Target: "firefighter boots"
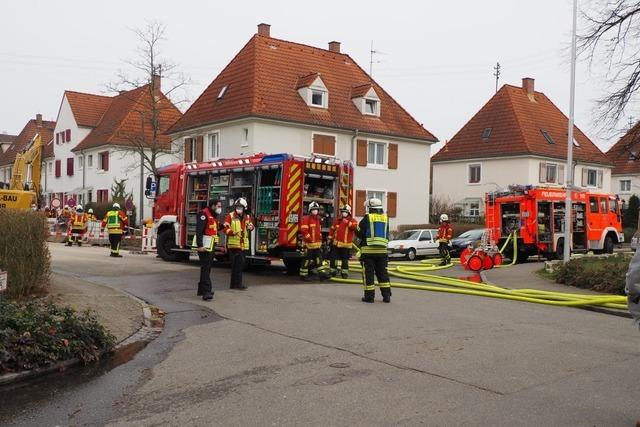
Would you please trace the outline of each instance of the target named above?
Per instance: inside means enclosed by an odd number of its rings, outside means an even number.
[[[385,288],[380,288],[384,303],[390,303],[391,299],[391,288],[389,287],[383,287]]]
[[[375,295],[375,290],[365,290],[364,293],[364,297],[363,295],[362,301],[366,303],[374,303]]]

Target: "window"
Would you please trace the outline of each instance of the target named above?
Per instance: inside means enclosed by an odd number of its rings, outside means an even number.
[[[376,198],[382,201],[382,206],[384,207],[386,203],[386,196],[385,198],[386,193],[383,191],[381,191],[367,190],[366,196],[366,200],[368,200],[372,198]]]
[[[108,202],[109,196],[109,190],[105,189],[98,189],[97,192],[97,202],[101,203]]]
[[[594,187],[603,188],[603,176],[604,172],[602,170],[594,169],[583,168],[582,173],[582,186]]]
[[[557,182],[557,165],[555,164],[547,164],[546,171],[546,182],[549,183],[553,183]]]
[[[71,138],[71,131],[72,130],[69,129],[65,130],[65,140],[66,142],[70,142]]]
[[[386,164],[386,144],[381,142],[368,142],[368,161],[367,159],[368,166],[380,166],[384,167]]]
[[[169,191],[170,183],[170,177],[168,176],[160,176],[159,178],[157,191],[155,195],[159,196]]]
[[[473,201],[475,202],[470,202],[468,206],[468,216],[473,217],[479,217],[480,215],[480,202],[478,201]]]
[[[87,160],[87,166],[88,168],[92,168],[93,166],[93,155],[88,155]]]
[[[620,192],[630,192],[631,190],[631,181],[630,179],[628,180],[620,180],[619,184],[620,186]]]
[[[81,170],[83,169],[84,163],[84,157],[81,155],[79,155],[78,158],[78,169]]]
[[[580,144],[579,143],[574,136],[573,140],[573,144],[576,148],[580,148]]]
[[[484,141],[488,141],[492,132],[492,128],[485,128],[482,134],[482,140]]]
[[[609,212],[616,213],[617,213],[617,203],[615,199],[613,199],[609,198],[608,201]]]
[[[590,197],[589,200],[590,212],[593,213],[598,213],[598,202],[596,197]]]
[[[544,183],[557,184],[561,185],[564,183],[565,165],[561,164],[542,162],[541,161],[540,166],[539,179],[540,183]]]
[[[587,185],[595,187],[597,184],[597,171],[592,169],[589,169],[587,172]]]
[[[311,105],[315,106],[324,107],[325,107],[324,98],[325,100],[325,92],[321,90],[312,89],[311,94]]]
[[[379,101],[374,99],[365,99],[365,109],[364,113],[370,115],[379,115],[378,109],[379,103]]]
[[[105,152],[98,153],[98,164],[97,166],[99,170],[108,171],[109,169],[109,151]]]
[[[228,85],[226,85],[222,87],[217,97],[217,99],[222,99],[225,95],[228,88]]]
[[[219,132],[215,132],[207,135],[207,155],[209,160],[216,159],[220,157],[220,153]]]
[[[554,141],[546,130],[541,129],[541,132],[545,139],[549,144],[555,144],[555,142]]]
[[[472,164],[474,165],[469,165],[468,170],[468,183],[472,184],[479,183],[480,183],[481,179],[481,165],[479,164]]]
[[[248,128],[243,128],[243,136],[242,147],[246,147],[248,146],[249,130]]]
[[[198,150],[197,152],[197,138],[186,138],[185,141],[184,154],[185,162],[188,163],[195,162],[197,159]]]
[[[53,173],[53,162],[49,161],[48,163],[47,161],[47,171],[48,175],[52,175]]]

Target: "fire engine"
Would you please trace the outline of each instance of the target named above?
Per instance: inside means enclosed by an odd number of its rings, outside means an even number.
[[[501,247],[512,232],[517,232],[517,261],[523,261],[529,256],[539,254],[551,259],[562,257],[564,245],[565,209],[565,189],[528,186],[512,186],[507,190],[488,193],[485,199],[485,218],[486,226],[493,238]],[[590,191],[574,190],[572,194],[571,213],[571,251],[578,252],[612,253],[615,245],[624,242],[621,220],[621,201],[614,195]],[[504,254],[511,255],[508,247]]]
[[[148,188],[155,186],[154,223],[153,232],[157,238],[156,244],[159,256],[166,261],[178,261],[188,259],[195,230],[197,214],[210,200],[217,199],[223,203],[223,215],[232,211],[235,200],[243,196],[249,202],[249,210],[255,222],[255,228],[250,237],[250,253],[247,258],[250,264],[268,264],[275,258],[282,259],[290,273],[299,270],[301,256],[300,251],[299,223],[309,203],[316,200],[320,205],[323,218],[323,232],[327,233],[341,205],[351,204],[353,196],[353,167],[351,162],[323,156],[303,157],[290,154],[260,154],[251,156],[195,163],[179,163],[166,166],[160,169],[154,183],[148,180]],[[220,241],[215,250],[216,258],[220,259],[226,256],[224,235],[220,235]]]

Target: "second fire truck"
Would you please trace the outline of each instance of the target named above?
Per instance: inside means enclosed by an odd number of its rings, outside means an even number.
[[[565,189],[527,186],[512,186],[508,190],[488,193],[485,200],[485,214],[486,228],[490,230],[492,238],[501,246],[512,233],[517,232],[517,261],[524,261],[527,257],[539,254],[551,259],[562,257],[565,240],[564,233],[566,209],[565,204]],[[571,222],[571,252],[581,252],[612,253],[615,245],[624,242],[622,230],[620,200],[614,195],[604,193],[578,190],[572,192],[572,203],[570,208]],[[507,248],[506,254],[510,256],[512,249]]]

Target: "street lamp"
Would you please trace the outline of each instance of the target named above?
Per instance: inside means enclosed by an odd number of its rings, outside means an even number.
[[[567,151],[567,169],[568,175],[566,180],[567,184],[565,204],[565,225],[563,262],[568,262],[570,258],[572,218],[572,190],[574,182],[573,155],[573,141],[574,119],[575,91],[576,57],[576,43],[577,7],[577,0],[573,0],[573,20],[572,35],[571,58],[570,85],[570,106],[568,126]]]

